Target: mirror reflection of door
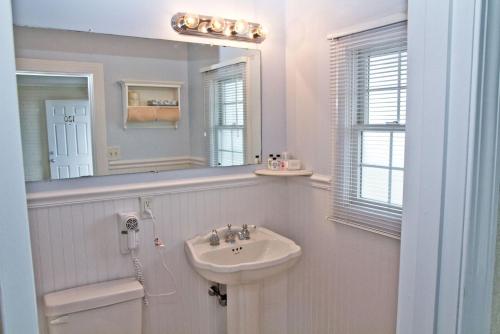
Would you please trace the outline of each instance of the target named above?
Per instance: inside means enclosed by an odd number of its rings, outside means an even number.
[[[45,100],[46,110],[47,133],[49,154],[50,172],[51,179],[61,179],[88,176],[93,175],[92,147],[91,138],[91,118],[89,104],[88,100]]]
[[[22,142],[26,181],[31,181],[68,178],[94,175],[94,165],[92,135],[92,120],[89,96],[89,78],[80,76],[31,72],[21,72],[17,77]]]

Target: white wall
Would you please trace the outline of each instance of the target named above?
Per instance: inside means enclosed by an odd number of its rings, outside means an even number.
[[[326,220],[330,209],[328,183],[315,181],[311,183],[305,179],[297,179],[288,182],[288,221],[284,227],[286,235],[296,241],[304,250],[301,261],[289,271],[287,295],[287,334],[302,334],[307,333],[330,334],[393,334],[396,330],[396,315],[398,292],[399,250],[399,241],[391,238],[347,226],[332,223]]]
[[[400,241],[350,227],[335,224],[325,220],[330,213],[329,192],[322,189],[305,189],[293,183],[289,187],[290,232],[292,237],[305,247],[304,260],[290,272],[288,284],[288,319],[289,333],[391,334],[396,332],[399,260]],[[329,99],[329,49],[328,34],[383,17],[405,12],[406,0],[361,1],[343,0],[288,0],[287,5],[286,25],[287,37],[286,49],[287,119],[287,150],[304,161],[305,165],[320,174],[331,175],[331,121]]]
[[[2,112],[2,120],[0,124],[0,147],[4,160],[0,167],[0,199],[2,216],[0,220],[0,332],[7,334],[21,333],[30,334],[36,334],[38,330],[36,318],[35,297],[31,250],[28,226],[25,191],[19,116],[16,87],[15,66],[10,0],[0,0],[0,56],[2,60],[0,64],[0,84]]]
[[[219,334],[225,333],[226,324],[225,313],[226,309],[219,306],[215,298],[208,295],[209,282],[193,271],[184,252],[184,241],[194,235],[207,233],[212,229],[229,223],[240,225],[244,223],[265,226],[282,233],[286,234],[286,217],[282,213],[287,211],[286,185],[283,180],[267,181],[250,174],[245,174],[216,180],[192,179],[186,182],[173,182],[166,186],[153,189],[142,188],[133,190],[123,187],[101,194],[105,187],[80,190],[78,196],[62,195],[42,200],[30,200],[29,218],[32,238],[37,294],[40,305],[43,294],[56,290],[134,275],[133,267],[129,256],[120,254],[118,241],[117,212],[139,211],[139,195],[154,195],[153,210],[157,220],[157,232],[166,245],[164,252],[165,263],[170,267],[177,284],[177,293],[169,297],[149,298],[150,305],[144,308],[144,334],[192,334],[196,333]],[[151,221],[141,221],[139,256],[143,264],[147,289],[152,293],[168,292],[175,288],[172,278],[163,270],[161,257],[153,245],[153,233]],[[262,334],[286,334],[286,275],[281,275],[265,281],[263,295]],[[41,306],[39,310],[41,334],[47,333],[46,323]],[[81,193],[86,190],[91,192],[85,196]]]
[[[288,150],[306,162],[307,167],[321,174],[330,174],[331,151],[330,138],[330,128],[331,124],[329,100],[329,43],[326,38],[328,34],[359,24],[406,11],[406,0],[386,0],[380,1],[358,0],[317,0],[313,1],[303,0],[288,0],[287,5],[287,36],[286,51],[287,115],[287,140]]]

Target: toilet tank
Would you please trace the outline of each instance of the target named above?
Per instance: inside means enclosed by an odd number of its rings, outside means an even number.
[[[45,315],[48,320],[49,334],[142,334],[142,299],[144,292],[142,285],[133,278],[127,278],[68,289],[47,294],[43,297]]]

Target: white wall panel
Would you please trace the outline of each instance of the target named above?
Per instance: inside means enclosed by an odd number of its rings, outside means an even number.
[[[281,214],[286,211],[287,198],[283,182],[256,183],[245,186],[226,184],[223,188],[192,191],[179,190],[154,197],[154,212],[157,217],[158,233],[166,245],[163,252],[165,261],[172,270],[177,286],[177,293],[172,296],[150,298],[150,306],[145,308],[145,333],[208,333],[219,334],[225,332],[225,309],[217,305],[216,299],[207,295],[209,283],[191,269],[184,252],[184,241],[197,234],[208,232],[211,228],[229,223],[237,225],[244,223],[261,225],[277,230],[286,223],[286,217]],[[31,208],[29,213],[37,293],[40,302],[43,295],[49,292],[87,284],[130,276],[134,274],[130,258],[119,253],[118,241],[117,212],[139,211],[139,194],[135,197],[85,203],[46,205]],[[154,294],[170,291],[176,287],[172,279],[162,267],[162,256],[153,245],[153,227],[150,220],[143,220],[140,234],[141,245],[138,253],[144,267],[147,289]],[[286,276],[272,278],[264,287],[265,318],[271,327],[262,326],[266,333],[286,333],[286,300],[283,296],[286,290]],[[42,308],[39,309],[41,333],[46,333],[46,326]]]
[[[333,223],[326,220],[329,210],[329,192],[323,189],[314,188],[301,181],[291,181],[289,185],[289,217],[287,235],[300,244],[304,251],[302,258],[296,267],[292,268],[288,276],[288,334],[313,333],[323,334],[330,333],[353,334],[388,334],[395,333],[396,323],[397,291],[399,264],[399,241],[394,239],[351,227]]]
[[[329,193],[323,183],[323,188],[313,187],[307,178],[287,181],[259,177],[256,181],[243,185],[235,180],[234,184],[226,183],[222,187],[212,184],[212,188],[187,190],[180,188],[154,197],[154,209],[158,222],[158,233],[166,244],[165,261],[173,271],[179,293],[168,297],[151,298],[145,313],[145,334],[209,333],[218,334],[225,332],[225,311],[207,293],[208,283],[192,270],[186,260],[183,243],[187,238],[227,223],[263,225],[291,238],[304,248],[302,259],[288,274],[275,277],[266,281],[263,288],[262,334],[340,333],[345,334],[389,334],[395,332],[399,249],[399,242],[393,239],[325,221],[329,208]],[[133,275],[130,257],[119,254],[116,212],[139,210],[138,194],[126,198],[114,199],[110,198],[95,202],[51,205],[45,201],[38,207],[30,208],[30,219],[38,297],[50,291]],[[144,266],[147,286],[151,293],[167,292],[174,288],[172,278],[161,268],[161,257],[152,244],[152,223],[144,220],[141,232],[141,246],[139,254]],[[46,333],[45,323],[42,315],[41,320],[42,333]]]
[[[3,162],[0,166],[0,209],[2,216],[0,223],[0,333],[17,333],[32,334],[37,333],[34,282],[28,226],[28,219],[25,190],[19,115],[16,86],[11,9],[11,0],[0,0],[0,65],[0,84],[2,111],[2,119],[0,123],[0,151],[3,156]]]

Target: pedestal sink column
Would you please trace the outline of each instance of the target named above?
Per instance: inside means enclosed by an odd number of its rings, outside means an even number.
[[[227,334],[260,334],[260,283],[252,283],[254,284],[231,285],[227,285]]]

